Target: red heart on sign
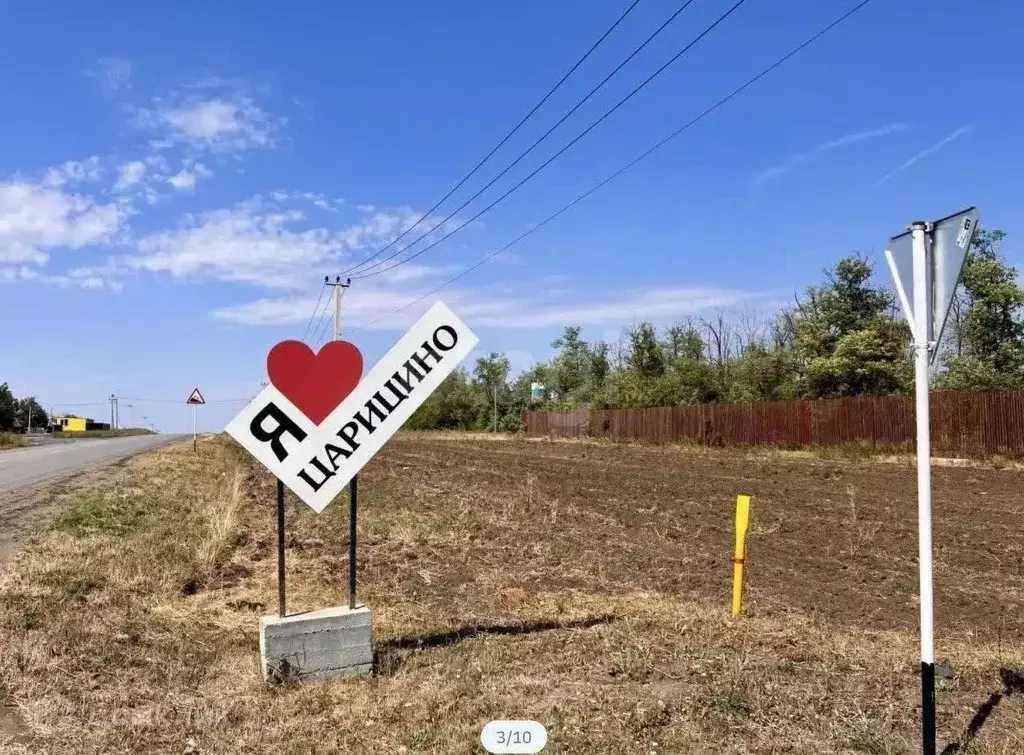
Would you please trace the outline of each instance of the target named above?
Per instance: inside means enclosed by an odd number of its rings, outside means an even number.
[[[315,424],[319,425],[354,389],[362,378],[363,360],[360,350],[353,344],[346,341],[330,341],[315,354],[307,344],[300,341],[288,340],[279,343],[272,348],[267,357],[267,370],[272,384]]]

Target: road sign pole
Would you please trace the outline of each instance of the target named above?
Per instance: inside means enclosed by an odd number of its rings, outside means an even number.
[[[277,541],[278,571],[277,575],[278,587],[279,616],[283,618],[286,614],[286,592],[285,569],[285,517],[284,494],[284,483],[278,478],[277,483]]]
[[[197,450],[197,406],[193,403],[193,449],[195,453]]]
[[[924,755],[936,755],[936,725],[933,614],[933,587],[929,396],[928,372],[929,368],[929,328],[932,315],[928,300],[928,269],[927,224],[919,221],[912,224],[914,335],[915,394],[916,404],[919,552],[921,662],[922,746]]]

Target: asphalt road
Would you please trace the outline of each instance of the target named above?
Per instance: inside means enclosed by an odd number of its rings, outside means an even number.
[[[0,451],[0,495],[42,482],[63,478],[77,472],[105,465],[140,452],[189,437],[182,435],[157,434],[105,439],[85,439],[4,451]]]

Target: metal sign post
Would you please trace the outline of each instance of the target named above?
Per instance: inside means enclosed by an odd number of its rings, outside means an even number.
[[[193,410],[193,450],[197,452],[197,406],[206,404],[204,397],[197,386],[190,395],[186,402],[187,404],[192,406]]]
[[[972,207],[959,213],[933,222],[915,221],[908,231],[890,239],[886,255],[912,335],[914,355],[917,442],[918,524],[921,660],[922,746],[924,755],[936,755],[936,723],[933,591],[931,472],[930,467],[929,368],[938,351],[949,310],[970,244],[977,227],[977,210]]]
[[[274,679],[284,672],[309,681],[353,674],[368,675],[373,671],[372,623],[370,606],[357,603],[358,472],[474,349],[480,339],[441,301],[435,303],[364,377],[362,352],[354,344],[335,338],[316,351],[301,341],[290,340],[277,343],[266,356],[270,382],[227,426],[224,430],[270,471],[277,480],[278,613],[260,617],[260,656],[264,679]],[[347,487],[349,491],[348,605],[286,615],[284,491],[286,487],[318,514]]]
[[[933,755],[936,751],[935,690],[934,685],[934,645],[932,531],[930,454],[929,379],[929,344],[927,337],[929,323],[927,274],[926,223],[915,222],[912,227],[912,245],[914,280],[913,293],[916,325],[914,343],[917,469],[921,662],[922,742],[924,755]]]
[[[284,482],[277,480],[277,555],[278,607],[278,613],[281,618],[286,617],[286,587],[285,564],[285,507],[284,503],[285,491]]]
[[[350,503],[349,516],[349,609],[356,609],[356,587],[357,521],[358,499],[358,475],[354,475],[349,484]]]

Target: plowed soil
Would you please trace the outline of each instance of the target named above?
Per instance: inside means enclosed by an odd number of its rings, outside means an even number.
[[[792,456],[598,443],[460,440],[398,437],[362,474],[364,497],[389,500],[422,505],[424,513],[447,509],[454,527],[469,527],[464,544],[444,557],[447,567],[422,588],[448,595],[483,564],[507,558],[509,586],[548,591],[561,588],[651,591],[727,603],[730,592],[736,494],[754,496],[747,557],[748,596],[753,602],[794,608],[829,621],[866,628],[915,630],[918,624],[917,523],[916,474],[911,457],[898,464],[867,460],[825,460]],[[933,471],[936,625],[943,629],[974,632],[979,639],[1024,638],[1024,504],[1020,498],[1024,473],[1012,470],[936,467]],[[388,549],[378,552],[368,543],[362,579],[375,593],[379,578],[390,583],[402,569]],[[514,514],[499,527],[489,526],[470,512],[458,515],[463,504],[478,507],[483,499]]]

